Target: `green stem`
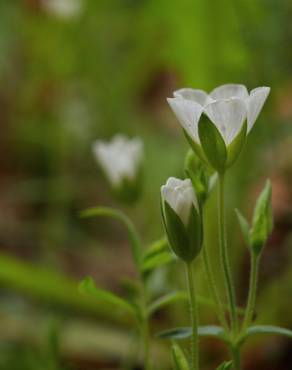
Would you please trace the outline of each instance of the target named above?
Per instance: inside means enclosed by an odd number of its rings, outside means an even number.
[[[241,369],[241,365],[240,350],[238,346],[235,346],[231,348],[231,353],[233,368],[235,370],[239,370]]]
[[[151,370],[152,366],[151,364],[150,351],[150,338],[149,327],[148,318],[144,318],[143,322],[142,335],[143,344],[144,360],[144,366],[145,370]]]
[[[225,329],[227,332],[228,330],[228,325],[225,316],[224,309],[219,297],[217,287],[215,281],[214,275],[211,266],[208,251],[206,245],[203,245],[203,258],[204,266],[208,283],[210,291],[213,301],[215,305],[217,315],[219,320],[221,324]]]
[[[234,286],[233,284],[229,259],[227,247],[226,234],[225,226],[224,197],[224,174],[219,174],[219,183],[218,206],[218,212],[219,230],[220,252],[220,257],[223,270],[228,301],[230,312],[231,328],[233,336],[235,337],[237,333],[238,327],[236,311],[236,303]]]
[[[187,278],[188,287],[189,295],[189,302],[191,322],[192,329],[191,346],[191,358],[192,370],[199,370],[199,353],[198,344],[199,346],[198,339],[198,319],[196,299],[195,292],[194,280],[192,264],[191,262],[187,263],[186,262]]]
[[[251,266],[250,275],[249,290],[247,304],[244,321],[243,324],[243,330],[246,330],[251,323],[252,321],[255,308],[256,298],[257,286],[258,278],[259,256],[256,256],[252,251],[251,256]]]

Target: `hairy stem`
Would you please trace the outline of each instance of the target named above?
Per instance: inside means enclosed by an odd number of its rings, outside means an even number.
[[[253,318],[253,315],[255,310],[256,296],[257,290],[258,274],[259,260],[259,256],[257,256],[253,253],[251,253],[251,264],[250,273],[249,290],[247,304],[244,321],[243,324],[243,330],[246,330],[251,323]]]
[[[238,346],[235,346],[231,348],[231,353],[233,368],[235,370],[239,370],[241,369],[241,365],[240,350]]]
[[[219,231],[220,253],[220,257],[223,270],[228,301],[230,312],[231,328],[233,336],[235,337],[237,333],[238,327],[236,311],[236,306],[235,291],[232,279],[231,271],[228,253],[227,246],[226,236],[225,221],[225,214],[224,209],[225,205],[224,194],[224,174],[219,174],[219,183],[218,206],[218,211]]]
[[[190,314],[192,330],[191,345],[191,362],[192,370],[199,370],[199,353],[198,344],[199,346],[198,339],[198,318],[196,298],[195,293],[194,276],[193,272],[192,263],[186,263],[187,277],[188,288],[189,294],[189,300]]]

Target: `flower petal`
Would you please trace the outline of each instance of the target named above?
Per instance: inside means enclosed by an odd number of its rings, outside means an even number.
[[[221,134],[226,144],[229,145],[239,132],[246,118],[247,112],[246,104],[243,100],[236,98],[230,98],[232,99],[218,100],[213,102],[207,105],[204,110],[206,114],[209,118],[216,126]]]
[[[187,88],[183,88],[174,92],[174,97],[181,97],[185,99],[193,101],[201,105],[202,106],[204,106],[211,100],[207,93],[205,91],[198,89]]]
[[[193,101],[185,99],[181,97],[174,98],[168,98],[167,100],[171,108],[175,114],[180,123],[190,136],[193,139],[198,143],[200,143],[198,132],[198,123],[202,113],[203,107],[197,103]]]
[[[247,107],[247,112],[248,132],[249,132],[253,126],[268,96],[270,91],[270,87],[259,87],[257,88],[252,90],[249,97],[246,99]]]
[[[226,84],[220,86],[216,88],[209,94],[212,99],[216,100],[220,99],[237,98],[244,99],[248,98],[248,92],[245,86],[240,84]]]

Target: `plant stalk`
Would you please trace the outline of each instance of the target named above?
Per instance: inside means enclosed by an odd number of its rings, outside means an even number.
[[[226,234],[225,221],[225,211],[224,186],[225,184],[224,179],[224,175],[222,172],[219,176],[219,182],[218,205],[218,210],[219,232],[220,258],[224,275],[225,284],[227,292],[227,295],[230,312],[231,329],[233,337],[235,337],[237,333],[238,329],[237,317],[236,310],[236,306],[235,291],[232,279],[231,271],[228,253],[227,246]]]
[[[241,365],[240,350],[238,346],[235,346],[231,348],[231,353],[233,368],[235,370],[239,370],[241,369]]]
[[[207,279],[211,295],[216,308],[216,313],[219,320],[221,324],[227,332],[229,330],[227,321],[225,317],[224,309],[221,301],[219,297],[217,288],[212,268],[210,263],[209,254],[206,245],[203,245],[203,252],[202,250],[204,266]]]
[[[192,330],[191,345],[191,370],[199,370],[199,350],[198,345],[199,347],[198,334],[198,318],[196,298],[195,293],[194,276],[193,272],[192,263],[190,262],[186,264],[187,278],[187,282],[189,294],[189,300],[190,314]]]
[[[256,256],[252,251],[251,253],[251,266],[250,273],[249,290],[247,304],[243,326],[242,331],[246,330],[251,323],[253,319],[253,315],[255,310],[256,297],[257,289],[258,278],[259,256]]]

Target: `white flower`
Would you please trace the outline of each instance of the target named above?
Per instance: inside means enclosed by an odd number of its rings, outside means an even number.
[[[45,10],[49,13],[55,16],[62,18],[73,18],[77,16],[81,13],[83,5],[83,0],[42,0],[42,4]]]
[[[93,145],[93,151],[97,160],[102,168],[111,184],[115,187],[119,187],[123,182],[125,180],[135,181],[141,163],[143,152],[143,143],[139,138],[129,139],[122,135],[116,135],[111,142],[96,141]]]
[[[246,119],[247,119],[247,133],[251,130],[265,102],[270,91],[270,87],[259,87],[248,93],[247,89],[244,85],[230,84],[226,84],[216,88],[209,94],[201,90],[186,88],[178,90],[174,92],[174,98],[168,98],[167,101],[174,112],[180,123],[192,140],[200,145],[200,140],[198,130],[198,126],[201,115],[204,114],[212,121],[219,131],[227,147],[239,133]]]
[[[196,196],[190,179],[183,180],[171,177],[167,180],[166,184],[161,187],[161,195],[163,202],[167,202],[170,206],[180,218],[184,225],[187,226],[189,221],[190,212],[193,204],[198,211],[198,204]]]

